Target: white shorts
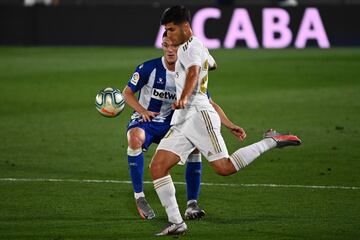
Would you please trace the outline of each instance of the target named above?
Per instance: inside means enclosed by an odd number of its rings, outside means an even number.
[[[219,116],[215,110],[203,110],[195,113],[184,121],[183,123],[172,126],[168,132],[158,145],[157,150],[160,149],[169,151],[174,153],[180,157],[180,161],[179,164],[184,164],[193,150],[197,148],[208,161],[212,161],[229,157],[226,145],[221,134],[221,122]]]

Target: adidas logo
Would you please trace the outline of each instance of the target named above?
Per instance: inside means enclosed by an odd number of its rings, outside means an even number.
[[[214,155],[213,153],[209,151],[207,154],[208,157]]]

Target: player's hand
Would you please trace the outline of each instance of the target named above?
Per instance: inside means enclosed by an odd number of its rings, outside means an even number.
[[[172,105],[173,106],[171,106],[173,110],[178,109],[184,109],[186,106],[188,101],[187,97],[182,97],[184,98],[180,98],[180,99],[175,101]]]
[[[229,127],[228,127],[231,132],[241,141],[242,141],[246,138],[246,134],[243,128],[242,128],[234,124]]]
[[[150,122],[152,118],[153,118],[160,114],[159,112],[155,112],[149,111],[145,110],[147,111],[140,112],[140,113],[142,117],[142,121],[144,122],[148,122],[148,121]]]

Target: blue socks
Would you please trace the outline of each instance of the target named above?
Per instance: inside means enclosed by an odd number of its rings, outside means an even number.
[[[200,192],[201,173],[202,169],[201,156],[200,154],[193,154],[189,156],[186,167],[186,181],[187,197],[187,201],[194,200],[198,200],[198,199]],[[192,161],[196,158],[196,162]]]
[[[134,192],[137,193],[143,192],[143,178],[144,156],[141,148],[135,150],[131,149],[128,148],[128,164]]]
[[[202,171],[201,154],[191,154],[187,162],[186,167],[186,183],[187,197],[187,201],[194,200],[198,200],[200,192],[201,173]],[[144,161],[144,156],[141,148],[135,150],[128,148],[128,165],[133,187],[134,193],[143,193],[143,183]]]

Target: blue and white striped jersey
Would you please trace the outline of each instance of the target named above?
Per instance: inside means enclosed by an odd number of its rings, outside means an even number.
[[[154,122],[170,123],[173,112],[171,105],[176,99],[175,72],[171,71],[167,69],[163,57],[147,61],[137,67],[128,83],[128,85],[134,93],[139,91],[138,101],[143,107],[149,111],[157,112],[161,113],[151,120]],[[134,112],[131,118],[134,119],[142,117],[138,112]]]

